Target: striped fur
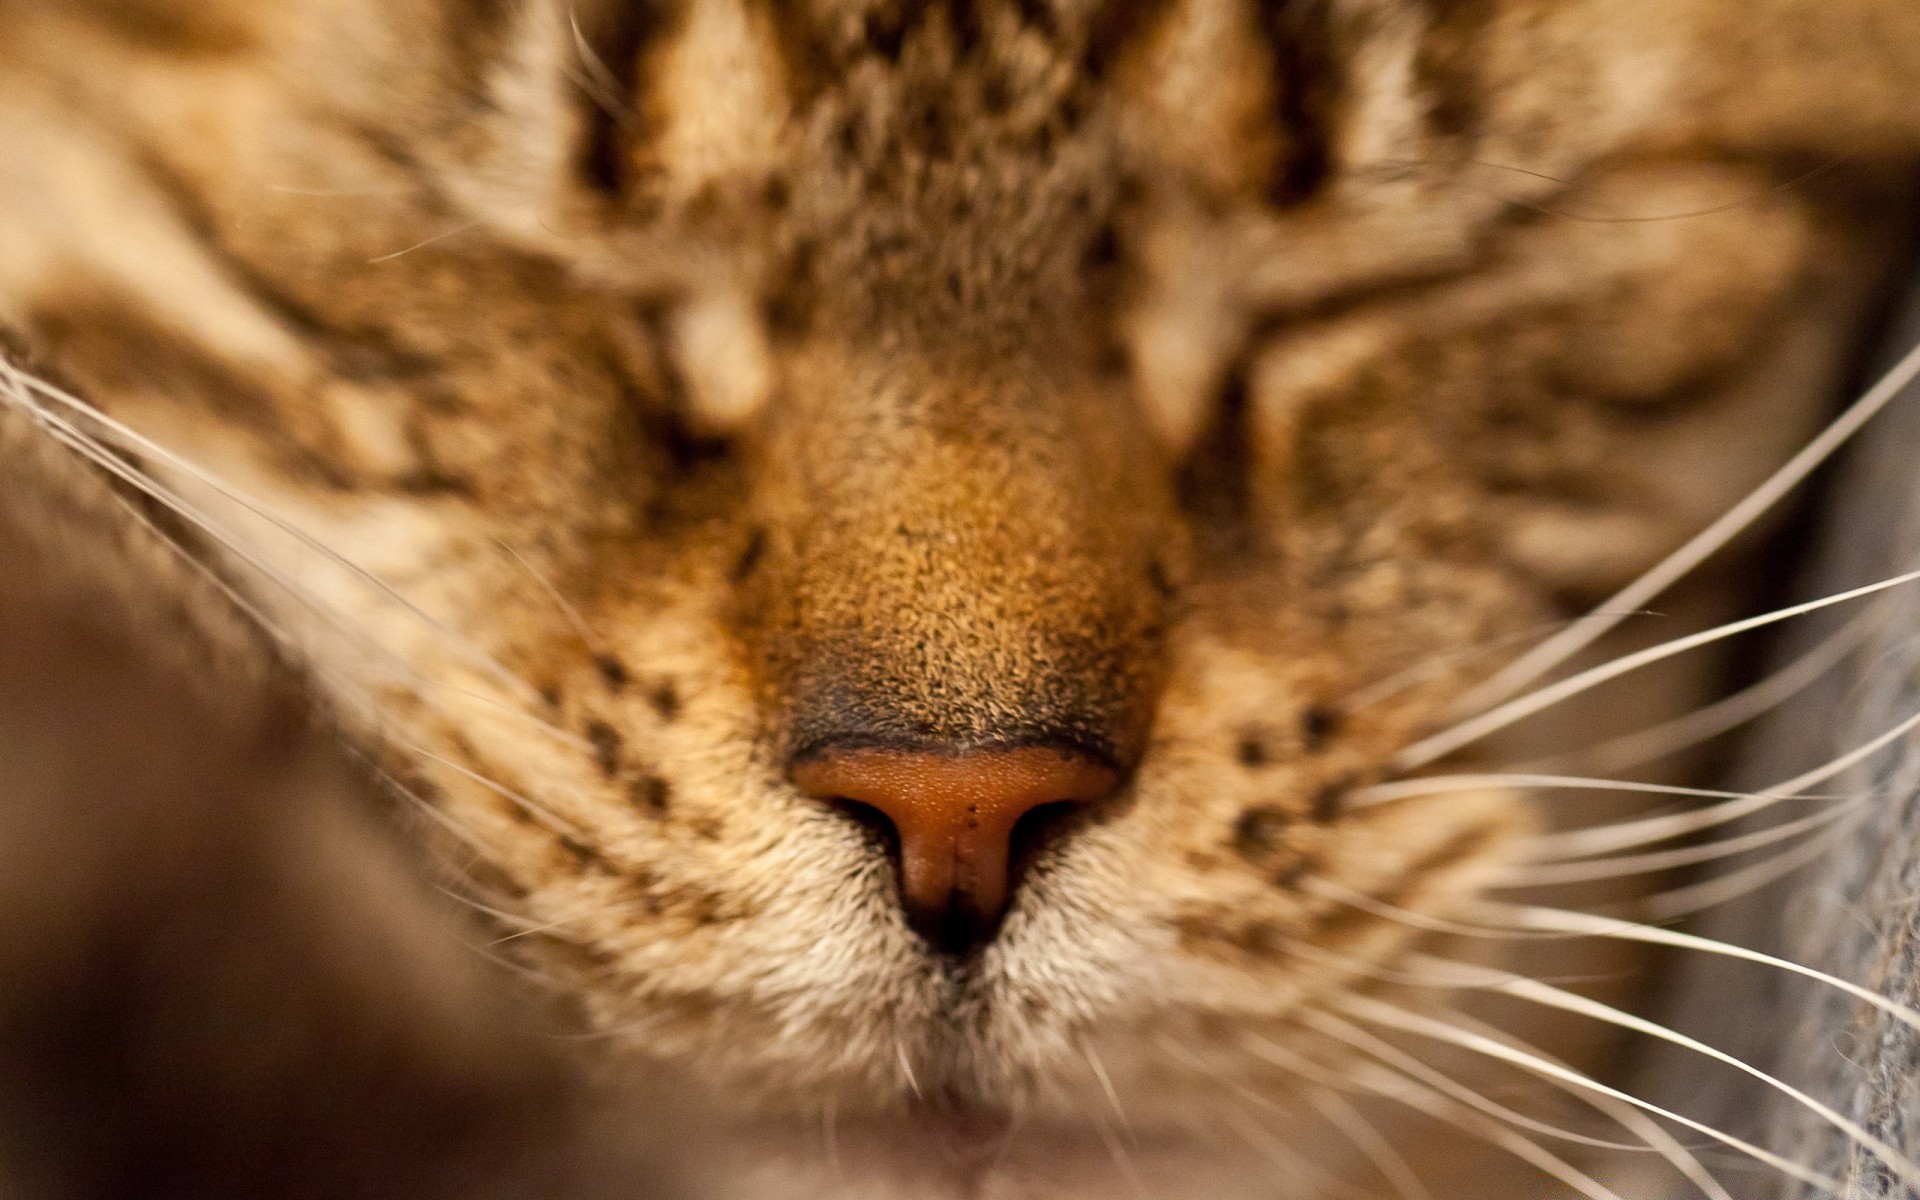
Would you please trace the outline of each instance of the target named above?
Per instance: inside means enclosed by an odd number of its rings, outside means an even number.
[[[598,1079],[689,1079],[674,1108],[716,1134],[683,1186],[713,1196],[1330,1196],[1394,1171],[1318,1091],[1352,1077],[1357,1052],[1314,1023],[1346,997],[1445,1012],[1418,955],[1502,955],[1376,909],[1453,919],[1523,857],[1541,825],[1602,818],[1506,787],[1351,805],[1531,631],[1605,597],[1742,495],[1818,428],[1905,238],[1920,156],[1920,11],[1904,0],[950,0],[225,0],[0,1],[0,324],[71,390],[10,382],[11,401],[131,488],[275,643],[251,668],[324,710],[341,743],[389,778],[410,868],[479,913]],[[878,745],[1067,743],[1127,774],[1123,801],[1038,851],[998,940],[964,962],[929,952],[901,919],[887,858],[859,825],[796,794],[782,765],[830,736]],[[1398,1116],[1379,1127],[1438,1195],[1543,1194],[1534,1171]],[[1467,763],[1561,747],[1694,704],[1711,667],[1532,726]],[[131,590],[156,567],[116,548],[120,516],[39,532],[31,505],[13,522]],[[1750,604],[1749,556],[1672,599],[1676,625]],[[1539,946],[1528,972],[1634,976],[1632,956]],[[1509,1028],[1604,1070],[1613,1045],[1553,1019]],[[248,720],[250,691],[210,697],[214,719]]]

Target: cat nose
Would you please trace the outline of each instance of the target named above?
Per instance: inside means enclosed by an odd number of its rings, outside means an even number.
[[[911,925],[936,948],[959,954],[991,935],[1008,905],[1016,867],[1015,844],[1028,827],[1022,820],[1084,806],[1112,795],[1119,783],[1118,772],[1076,751],[1048,746],[949,753],[868,748],[832,751],[808,756],[790,769],[790,780],[805,793],[824,802],[865,806],[884,818],[897,836],[900,895]]]

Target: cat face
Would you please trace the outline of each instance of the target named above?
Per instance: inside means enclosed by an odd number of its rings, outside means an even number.
[[[506,921],[511,954],[552,985],[609,1050],[686,1069],[743,1114],[919,1129],[1021,1120],[1092,1132],[1116,1104],[1148,1131],[1293,1096],[1298,1076],[1266,1045],[1319,1051],[1298,1018],[1330,993],[1406,991],[1394,968],[1432,935],[1336,896],[1444,916],[1515,858],[1538,820],[1521,794],[1492,790],[1352,804],[1524,634],[1628,580],[1763,475],[1814,426],[1873,271],[1863,252],[1914,145],[1898,76],[1920,45],[1907,5],[1858,0],[1811,13],[1718,3],[872,3],[531,3],[14,4],[0,102],[21,134],[0,156],[0,315],[110,414],[196,465],[130,447],[181,499],[181,528],[312,660],[452,882]]]

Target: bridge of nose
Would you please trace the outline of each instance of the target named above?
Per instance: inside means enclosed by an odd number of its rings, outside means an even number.
[[[1016,826],[1024,815],[1050,803],[1099,801],[1113,791],[1119,779],[1112,769],[1072,752],[1042,746],[957,753],[864,749],[825,753],[794,765],[790,774],[795,785],[821,800],[847,800],[871,806],[892,822],[900,841],[901,900],[919,925],[937,924],[953,911],[990,924],[1006,907],[1010,885],[1010,850]]]

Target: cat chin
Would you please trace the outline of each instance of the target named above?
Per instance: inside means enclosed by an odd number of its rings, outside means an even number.
[[[1188,1134],[1122,1129],[1114,1119],[1041,1124],[975,1114],[929,1113],[869,1122],[783,1122],[733,1128],[693,1151],[693,1165],[683,1173],[691,1200],[1019,1200],[1105,1200],[1128,1196],[1142,1200],[1237,1200],[1271,1194],[1274,1165],[1218,1141]]]

